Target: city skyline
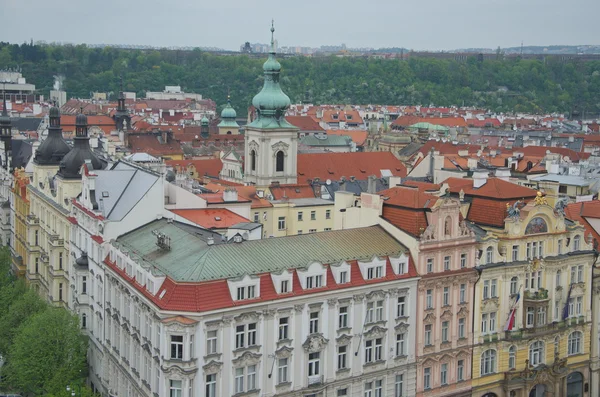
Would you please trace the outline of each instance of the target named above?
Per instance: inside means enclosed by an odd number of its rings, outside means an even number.
[[[276,8],[265,1],[259,1],[256,6],[234,0],[227,3],[205,4],[183,1],[173,8],[165,8],[155,0],[143,3],[135,1],[125,3],[108,0],[102,9],[95,9],[85,3],[68,3],[64,0],[48,3],[32,0],[25,2],[6,0],[4,7],[8,15],[12,15],[0,29],[4,41],[18,43],[36,41],[116,45],[120,44],[162,47],[213,47],[236,51],[243,42],[267,42],[270,19],[275,19],[276,36],[281,46],[317,47],[344,43],[348,48],[375,48],[404,47],[409,49],[436,51],[463,48],[490,48],[526,45],[593,45],[594,29],[594,15],[600,12],[600,4],[589,0],[578,0],[575,5],[565,10],[551,4],[534,1],[526,5],[513,0],[501,2],[494,1],[474,9],[468,0],[450,4],[437,0],[430,1],[426,10],[415,4],[382,3],[364,10],[362,3],[356,1],[319,4],[309,1],[307,6],[292,10],[283,6]],[[89,18],[93,15],[95,21],[105,21],[94,29],[89,27]],[[336,18],[346,14],[352,16],[360,9],[361,19]],[[55,22],[70,28],[66,29],[51,27]],[[506,29],[506,22],[510,20],[511,30]],[[29,29],[20,29],[25,23]],[[161,7],[160,15],[155,11]],[[589,12],[581,13],[586,8]]]

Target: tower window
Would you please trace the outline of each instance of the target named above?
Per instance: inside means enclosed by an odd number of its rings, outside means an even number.
[[[251,166],[251,170],[254,171],[256,170],[256,152],[255,150],[251,150],[250,157]]]
[[[276,172],[283,172],[284,170],[284,155],[283,151],[278,151],[276,155]]]

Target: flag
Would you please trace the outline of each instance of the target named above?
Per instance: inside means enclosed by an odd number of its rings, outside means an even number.
[[[570,286],[565,304],[565,305],[563,309],[563,317],[562,315],[563,320],[566,320],[569,316],[569,306],[571,293],[573,285],[573,283],[571,283]]]
[[[520,298],[520,289],[516,297],[515,301],[512,306],[511,310],[510,310],[508,318],[504,328],[504,331],[510,331],[514,328],[515,324],[517,305],[518,302]]]

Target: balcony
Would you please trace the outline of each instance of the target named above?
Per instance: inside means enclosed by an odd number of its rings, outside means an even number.
[[[195,372],[197,369],[197,362],[196,358],[191,358],[187,360],[177,359],[172,358],[163,356],[163,363],[165,368],[177,367],[186,372]]]
[[[324,382],[324,376],[322,375],[315,375],[311,376],[308,376],[308,387],[317,387],[323,384]]]
[[[548,300],[548,290],[543,288],[541,288],[537,291],[529,291],[527,289],[524,293],[524,299],[537,301]]]
[[[39,225],[39,219],[37,216],[33,215],[27,215],[27,222],[28,226]]]
[[[51,246],[56,247],[64,247],[64,239],[61,239],[58,234],[50,234],[48,238],[48,240]]]

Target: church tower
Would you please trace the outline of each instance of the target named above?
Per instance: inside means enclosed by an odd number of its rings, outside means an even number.
[[[228,94],[227,104],[221,113],[221,121],[218,126],[219,135],[239,135],[239,125],[236,120],[237,114],[234,108],[232,107],[229,95]]]
[[[4,158],[3,165],[5,169],[10,171],[10,167],[12,135],[12,126],[10,118],[7,111],[7,106],[4,93],[3,94],[3,108],[2,113],[0,117],[0,139],[3,143],[4,147]]]
[[[263,64],[264,76],[264,84],[262,89],[253,99],[252,104],[256,110],[257,116],[255,120],[246,126],[245,139],[245,172],[244,177],[246,182],[252,184],[263,187],[269,186],[273,182],[278,182],[282,184],[297,184],[297,162],[298,128],[288,123],[285,118],[285,114],[291,103],[289,98],[282,90],[279,83],[281,66],[275,57],[274,29],[272,25],[271,49],[267,61]]]
[[[121,77],[120,84],[120,90],[118,100],[118,104],[117,109],[115,113],[114,118],[117,130],[120,131],[126,132],[127,130],[131,130],[131,117],[125,105],[125,94],[123,90],[123,82]]]

